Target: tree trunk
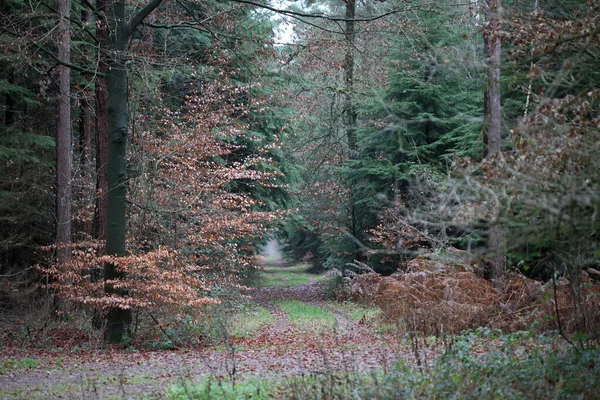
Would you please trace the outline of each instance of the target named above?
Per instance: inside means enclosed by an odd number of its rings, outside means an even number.
[[[79,110],[79,170],[81,183],[80,185],[80,192],[75,194],[75,197],[79,199],[80,207],[84,210],[83,214],[84,218],[80,229],[84,240],[89,240],[93,234],[93,221],[88,215],[88,209],[94,200],[94,189],[92,180],[91,159],[92,114],[92,103],[90,98],[91,94],[88,89],[84,89],[80,95]],[[82,1],[81,8],[82,6],[81,18],[82,22],[88,27],[92,26],[93,20],[93,16],[92,11],[86,1]],[[89,55],[88,51],[84,49],[84,57],[87,59]]]
[[[62,64],[57,67],[59,92],[58,99],[56,148],[57,160],[57,181],[56,214],[57,225],[56,236],[58,263],[68,262],[71,258],[71,249],[68,245],[71,241],[72,206],[71,201],[72,149],[71,115],[70,104],[70,69]],[[70,0],[57,0],[56,4],[59,16],[58,31],[58,60],[66,64],[70,63],[70,34],[69,29],[70,7]]]
[[[348,0],[346,3],[346,11],[345,16],[347,20],[345,29],[346,41],[346,50],[344,62],[344,74],[345,88],[346,92],[344,109],[345,121],[350,158],[354,158],[357,147],[356,140],[356,122],[357,116],[356,109],[354,105],[353,95],[354,87],[354,71],[355,63],[354,59],[355,43],[355,20],[356,0]]]
[[[502,5],[501,0],[485,0],[486,23],[483,31],[484,45],[484,55],[486,64],[487,84],[484,96],[484,157],[490,157],[501,152],[502,135],[501,130],[501,103],[500,70],[501,45],[500,30]],[[488,228],[487,247],[492,260],[489,272],[490,279],[496,279],[502,276],[506,268],[506,233],[497,220]]]
[[[109,125],[108,130],[108,154],[106,172],[108,186],[107,199],[106,254],[116,256],[126,256],[126,153],[128,134],[127,84],[125,63],[128,34],[125,19],[125,4],[120,1],[115,1],[110,6],[108,17],[109,30],[108,41],[108,48],[110,52],[109,70],[107,77]],[[131,311],[113,306],[107,314],[107,327],[105,333],[105,339],[110,342],[121,342],[128,330],[131,322]],[[116,280],[125,278],[125,272],[120,270],[115,264],[107,263],[104,270],[104,281]],[[127,294],[124,290],[115,288],[108,282],[105,286],[106,293],[110,295],[115,294],[123,296]]]
[[[486,24],[483,35],[484,41],[484,54],[486,65],[487,83],[484,95],[484,156],[489,156],[501,152],[501,100],[500,77],[500,64],[501,48],[500,27],[501,0],[486,0]]]
[[[106,242],[106,254],[119,257],[126,255],[126,191],[127,187],[126,168],[126,153],[128,137],[128,104],[126,71],[127,45],[131,34],[154,9],[160,5],[163,0],[152,0],[129,19],[125,19],[125,3],[121,0],[116,0],[109,4],[108,17],[108,50],[110,55],[109,66],[107,73],[108,110],[109,114],[108,135],[108,146],[106,172],[108,186],[107,197]],[[131,324],[131,310],[114,307],[107,312],[107,325],[105,333],[105,341],[121,343]],[[118,280],[126,278],[126,272],[108,262],[104,267],[105,292],[109,295],[127,296],[127,291],[123,289],[116,289],[110,284],[110,280]]]
[[[357,157],[356,121],[357,117],[356,109],[354,103],[354,89],[355,47],[355,24],[356,0],[347,0],[345,16],[346,20],[345,25],[345,30],[346,50],[344,60],[344,80],[345,88],[344,111],[344,123],[346,130],[346,134],[348,145],[348,155],[349,159],[353,159]],[[356,204],[356,197],[354,191],[353,183],[351,183],[350,192],[350,231],[353,237],[358,239],[359,232],[357,211]],[[354,259],[360,259],[361,252],[357,243],[354,243]]]
[[[80,103],[80,124],[79,126],[80,140],[79,144],[80,148],[80,163],[83,174],[86,176],[90,175],[88,170],[89,168],[91,152],[91,145],[92,123],[91,118],[92,114],[91,109],[92,105],[87,90],[83,92]],[[91,10],[86,1],[82,1],[81,5],[82,9],[81,18],[83,23],[88,27],[92,26],[93,20],[93,15]],[[85,54],[86,58],[89,54],[86,50]]]
[[[99,50],[97,55],[99,75],[96,78],[95,92],[96,106],[96,197],[96,201],[94,221],[94,235],[97,240],[106,240],[106,195],[108,186],[106,176],[107,153],[108,137],[108,93],[106,79],[105,77],[108,71],[106,52],[107,52],[108,28],[106,18],[107,5],[105,0],[96,0],[96,6],[97,14],[100,15],[97,24],[96,35]]]
[[[90,164],[91,144],[91,135],[92,131],[91,118],[91,104],[85,93],[80,102],[80,123],[79,127],[80,139],[80,166],[84,175],[89,175],[87,170]]]

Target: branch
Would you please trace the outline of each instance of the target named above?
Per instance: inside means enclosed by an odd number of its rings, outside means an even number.
[[[100,76],[104,77],[106,75],[98,71],[93,70],[89,70],[79,66],[73,64],[67,63],[61,60],[50,51],[45,49],[42,45],[36,44],[37,48],[41,51],[45,53],[49,56],[58,64],[87,75]]]
[[[385,13],[371,17],[353,18],[349,18],[338,16],[332,16],[321,13],[304,13],[287,10],[279,9],[249,0],[231,0],[234,2],[252,5],[285,15],[295,17],[299,17],[323,19],[331,21],[346,21],[365,22],[374,21],[396,13],[411,9],[416,7],[397,8]]]
[[[164,0],[151,0],[149,3],[136,13],[132,17],[128,25],[128,31],[133,32],[151,12],[155,10]]]
[[[87,26],[85,26],[82,22],[72,18],[68,16],[64,16],[68,21],[73,23],[85,31],[85,32],[95,43],[99,43],[94,33],[89,30]],[[48,4],[42,1],[41,4],[47,8],[51,11],[57,14],[58,14],[58,12],[55,8]]]
[[[230,39],[241,39],[238,37],[232,36],[217,32],[216,33],[207,28],[205,25],[197,23],[193,23],[186,21],[182,21],[175,24],[162,24],[142,23],[142,25],[147,26],[154,29],[163,29],[167,30],[176,29],[193,29],[202,32],[210,34],[218,40],[217,36],[221,36]]]

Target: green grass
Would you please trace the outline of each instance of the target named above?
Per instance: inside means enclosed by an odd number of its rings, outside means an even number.
[[[207,378],[195,384],[185,383],[179,383],[172,386],[167,390],[168,399],[177,400],[189,399],[200,400],[216,399],[225,400],[249,399],[262,400],[272,399],[273,395],[276,391],[276,385],[275,381],[252,379],[242,380],[234,385],[229,381],[224,381],[213,378]]]
[[[235,337],[249,337],[261,328],[267,325],[275,322],[275,319],[267,309],[258,305],[252,305],[245,311],[234,314],[230,319],[231,330],[230,334]]]
[[[9,372],[21,369],[26,369],[35,368],[38,364],[36,360],[30,358],[24,357],[26,358],[14,359],[8,359],[1,361],[0,366],[0,374],[5,374]]]
[[[325,277],[322,275],[311,274],[306,271],[311,267],[307,264],[297,264],[297,265],[286,267],[288,266],[277,267],[279,266],[265,266],[263,271],[260,272],[261,279],[257,286],[271,286],[286,287],[295,286],[308,283],[312,280],[322,281]]]
[[[336,322],[335,317],[329,312],[319,307],[295,300],[279,300],[272,302],[276,305],[284,312],[286,313],[289,321],[301,328],[306,327],[328,329],[332,329]]]
[[[247,303],[241,304],[220,304],[210,309],[207,317],[205,323],[199,326],[200,334],[212,343],[220,343],[228,337],[243,338],[247,338],[251,337],[260,329],[275,322],[275,319],[267,309],[254,303]]]

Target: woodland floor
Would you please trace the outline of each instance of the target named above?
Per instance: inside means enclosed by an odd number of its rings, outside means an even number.
[[[350,304],[342,304],[327,300],[324,294],[326,278],[308,274],[301,266],[288,267],[280,263],[267,266],[263,273],[263,285],[253,289],[250,295],[250,303],[260,305],[269,322],[265,322],[246,335],[229,335],[204,347],[173,350],[126,350],[122,348],[91,350],[84,348],[44,348],[13,346],[0,346],[0,398],[76,398],[80,399],[133,398],[165,398],[169,387],[177,383],[191,385],[209,377],[232,381],[256,377],[276,379],[335,370],[350,371],[385,370],[400,358],[412,363],[412,352],[392,333],[382,329],[381,321],[375,322],[377,311]],[[286,304],[315,306],[324,316],[314,317],[315,308],[298,321],[282,309]],[[243,319],[245,315],[239,315],[229,322],[235,326],[237,317]]]

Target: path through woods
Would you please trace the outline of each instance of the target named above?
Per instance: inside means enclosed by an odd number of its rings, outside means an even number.
[[[38,349],[15,350],[1,355],[2,366],[12,362],[12,367],[0,369],[0,398],[164,398],[168,388],[177,383],[192,384],[210,376],[218,379],[239,381],[254,377],[279,379],[334,370],[357,371],[392,367],[396,358],[412,359],[411,352],[403,346],[395,335],[381,331],[381,325],[375,322],[377,310],[327,300],[324,291],[329,278],[306,273],[307,265],[286,266],[278,257],[266,256],[262,285],[253,289],[250,295],[250,307],[244,313],[235,314],[224,323],[222,336],[204,348],[155,351],[134,351],[112,350],[90,351],[71,348],[42,350]],[[236,334],[236,324],[245,319],[251,324],[258,322],[260,326],[248,333]],[[253,321],[253,313],[262,310],[262,315]]]

